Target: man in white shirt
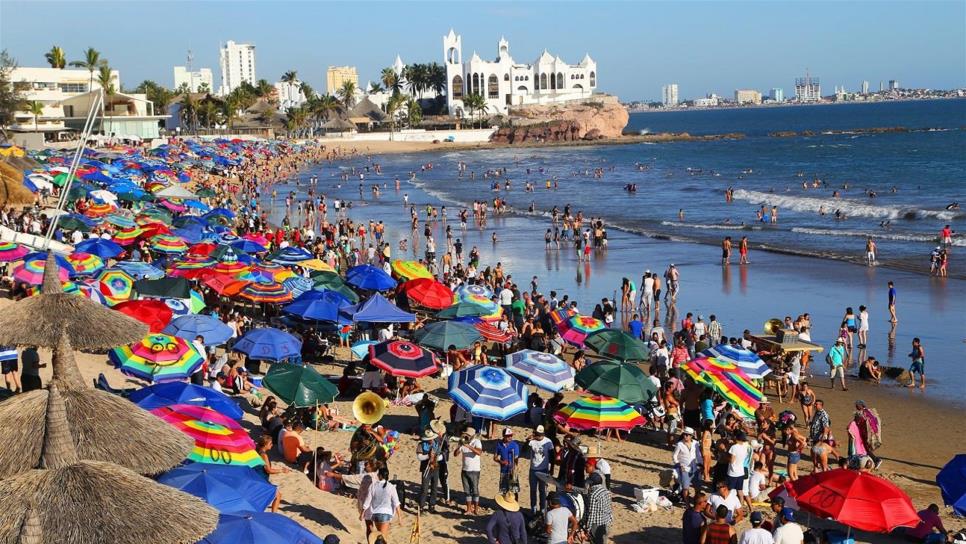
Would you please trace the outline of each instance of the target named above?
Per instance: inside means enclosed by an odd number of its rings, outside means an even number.
[[[681,490],[682,497],[687,501],[691,494],[691,483],[694,473],[696,464],[697,452],[694,436],[695,431],[690,427],[685,427],[681,438],[676,445],[673,451],[672,459]]]
[[[653,295],[654,279],[651,274],[650,270],[646,270],[642,279],[642,294],[640,302],[640,310],[643,315],[648,315],[650,312]]]
[[[511,315],[511,307],[513,300],[513,291],[506,285],[498,294],[500,305],[503,307],[504,311],[507,315]]]
[[[454,455],[462,457],[462,464],[461,477],[466,497],[466,514],[474,514],[478,513],[479,497],[479,481],[481,469],[481,456],[483,452],[483,444],[476,435],[476,430],[472,427],[468,427],[461,437],[461,446],[455,450]]]
[[[729,489],[736,491],[740,500],[745,501],[743,490],[746,477],[745,469],[750,451],[750,447],[746,440],[744,432],[738,431],[735,436],[735,442],[729,449],[729,460],[727,472],[727,481]]]
[[[545,430],[543,425],[537,425],[532,436],[527,440],[526,444],[530,453],[530,468],[528,478],[529,482],[531,511],[536,512],[546,512],[547,482],[541,479],[540,474],[549,475],[552,468],[551,463],[554,453],[554,446],[552,441],[545,436]]]
[[[754,468],[749,477],[748,490],[749,490],[748,495],[750,501],[755,502],[765,491],[768,487],[768,475],[762,462],[756,460]]]
[[[787,507],[782,510],[781,515],[783,524],[773,532],[774,544],[803,544],[804,540],[804,533],[800,525],[794,522],[794,510]]]
[[[723,505],[728,509],[727,521],[732,524],[736,524],[744,518],[740,500],[736,491],[729,489],[726,481],[722,480],[718,485],[717,491],[710,497],[706,514],[710,517],[714,513],[718,506]]]
[[[756,511],[751,514],[750,519],[752,528],[744,532],[740,537],[739,544],[773,544],[774,540],[772,534],[760,527],[763,521],[762,513]]]

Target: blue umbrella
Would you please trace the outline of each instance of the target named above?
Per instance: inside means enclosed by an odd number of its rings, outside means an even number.
[[[115,257],[121,254],[124,250],[120,245],[110,240],[99,238],[90,238],[79,243],[74,247],[78,251],[95,255],[104,260]]]
[[[134,220],[128,217],[114,213],[112,213],[105,216],[104,220],[111,224],[121,228],[131,228],[137,226]]]
[[[177,404],[184,404],[207,407],[233,419],[240,420],[245,414],[235,401],[225,394],[212,389],[184,382],[175,381],[159,383],[134,391],[128,398],[142,408],[146,410]]]
[[[312,259],[313,255],[303,248],[290,246],[276,252],[269,257],[269,260],[281,264],[293,265],[303,261]]]
[[[159,279],[165,276],[164,271],[150,264],[139,261],[121,261],[114,265],[133,277],[140,279]]]
[[[369,265],[360,265],[348,269],[346,276],[346,282],[359,288],[376,291],[381,291],[391,289],[397,287],[397,282],[388,274],[382,269]]]
[[[250,467],[234,465],[220,465],[192,462],[175,468],[160,476],[158,482],[200,498],[223,513],[263,512],[272,502],[277,492],[277,487],[269,482],[266,478]]]
[[[304,319],[324,321],[338,321],[339,309],[350,304],[343,296],[333,291],[309,291],[299,296],[291,303],[282,308],[283,312],[298,316]]]
[[[568,386],[573,386],[575,373],[572,367],[561,359],[552,354],[526,349],[506,356],[506,370],[542,389],[553,392],[557,392]]]
[[[477,365],[451,374],[448,381],[449,396],[462,408],[474,416],[501,421],[506,420],[526,411],[529,393],[524,383],[503,369],[490,366]]]
[[[752,379],[761,379],[772,372],[770,368],[755,352],[728,344],[719,344],[701,352],[701,355],[732,363],[737,366]]]
[[[966,514],[966,454],[958,454],[941,469],[936,478],[937,483],[940,487],[942,496],[945,504],[951,505],[956,513],[962,516]]]
[[[251,240],[242,238],[231,243],[232,247],[248,253],[259,253],[268,250],[265,247]]]
[[[369,346],[372,345],[377,344],[380,342],[369,340],[364,340],[356,343],[351,346],[350,351],[354,355],[359,359],[363,359],[367,355],[369,354]]]
[[[190,341],[201,335],[206,346],[215,346],[223,344],[232,337],[233,330],[218,319],[209,315],[189,314],[175,318],[163,329],[162,333],[184,338]]]
[[[220,215],[226,217],[230,219],[234,219],[236,215],[233,211],[223,207],[216,207],[209,211],[205,216],[213,216]]]
[[[248,513],[230,514],[224,513],[219,516],[219,522],[215,531],[201,540],[196,544],[255,544],[274,543],[297,544],[323,544],[322,540],[291,519],[283,515],[269,512],[246,512]]]
[[[310,279],[300,276],[293,276],[295,277],[286,278],[281,282],[296,298],[304,294],[313,290],[314,284]]]
[[[302,342],[292,335],[281,330],[271,327],[263,327],[250,330],[236,341],[232,349],[246,354],[250,358],[256,360],[280,361],[301,354]]]

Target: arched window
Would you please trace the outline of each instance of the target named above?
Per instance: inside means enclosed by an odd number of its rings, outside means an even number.
[[[508,73],[504,75],[504,81],[510,81],[510,77]]]
[[[478,94],[479,88],[479,74],[475,73],[474,73],[472,77],[472,89],[470,94]]]
[[[590,71],[590,87],[592,87],[592,88],[596,86],[596,76],[594,71]]]
[[[524,81],[529,81],[529,75],[525,75],[527,76],[524,76]]]
[[[488,98],[499,98],[499,79],[495,74],[488,77]]]
[[[557,82],[557,88],[560,89],[564,89],[564,78],[562,73],[558,72],[556,76]]]
[[[517,91],[526,93],[528,90],[526,87],[521,85],[522,86],[518,86]]]
[[[454,100],[462,99],[463,95],[463,78],[458,74],[453,77],[452,84],[452,95]]]
[[[541,75],[540,73],[540,80],[539,89],[544,89],[544,90],[548,88],[547,74],[546,73],[542,73]]]
[[[583,88],[582,84],[578,83],[575,83],[573,86],[574,89],[583,90]]]

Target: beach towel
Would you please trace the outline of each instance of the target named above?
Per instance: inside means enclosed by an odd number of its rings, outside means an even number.
[[[862,433],[862,439],[866,447],[871,451],[878,449],[882,443],[881,436],[882,428],[881,421],[876,410],[868,408],[864,408],[860,412],[863,421],[860,430]]]

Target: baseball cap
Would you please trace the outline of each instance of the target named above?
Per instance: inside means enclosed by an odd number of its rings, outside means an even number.
[[[509,436],[513,435],[513,430],[510,428],[509,427],[505,427],[503,432],[503,436]]]
[[[535,431],[536,434],[544,434],[545,430],[544,426],[542,424],[536,426]]]
[[[786,507],[784,508],[783,508],[781,513],[783,518],[789,521],[794,521],[794,511],[792,508]]]
[[[763,521],[763,517],[761,512],[757,511],[753,512],[752,512],[750,516],[750,520],[752,524],[759,524]]]

